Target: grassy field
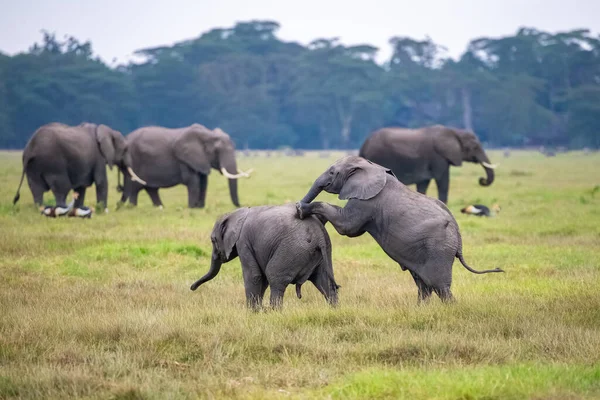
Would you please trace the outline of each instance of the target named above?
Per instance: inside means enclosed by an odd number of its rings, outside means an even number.
[[[600,154],[567,153],[549,159],[538,153],[513,152],[510,159],[492,151],[491,160],[500,163],[495,184],[485,189],[476,183],[483,170],[475,164],[453,169],[449,205],[463,232],[465,260],[476,269],[503,268],[506,274],[473,275],[455,262],[453,292],[458,302],[445,306],[435,297],[427,306],[417,306],[417,290],[411,277],[387,257],[368,234],[354,239],[339,236],[329,224],[336,278],[340,285],[340,307],[331,310],[312,284],[305,284],[301,301],[289,287],[282,312],[246,312],[240,261],[225,264],[218,277],[192,293],[188,286],[208,270],[211,248],[210,231],[217,216],[232,210],[224,179],[215,172],[210,176],[206,209],[188,210],[184,186],[161,191],[165,210],[154,209],[145,193],[140,194],[140,206],[117,210],[116,171],[111,171],[110,212],[88,220],[43,218],[32,204],[32,197],[26,184],[19,205],[11,204],[21,174],[20,152],[0,152],[0,398],[110,398],[121,399],[218,398],[260,398],[557,399],[600,398],[600,158]],[[241,169],[256,168],[252,178],[240,181],[240,199],[243,205],[279,204],[300,199],[316,177],[342,153],[323,158],[315,153],[300,157],[238,157]],[[460,207],[474,202],[503,207],[497,218],[483,219],[461,215]],[[318,199],[341,204],[333,195],[322,193]],[[95,204],[94,188],[87,193],[88,205]],[[437,194],[432,184],[429,195]]]

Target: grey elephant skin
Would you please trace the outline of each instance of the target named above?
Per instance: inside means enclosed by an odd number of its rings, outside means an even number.
[[[13,203],[16,204],[20,197],[20,190],[25,174],[36,205],[43,205],[43,194],[50,189],[54,195],[57,207],[66,207],[66,198],[70,190],[74,190],[79,194],[74,206],[79,209],[84,203],[86,188],[94,183],[96,187],[97,203],[107,205],[108,187],[106,164],[112,169],[113,165],[121,166],[127,174],[133,173],[128,155],[126,142],[121,133],[105,125],[88,123],[72,126],[60,123],[51,123],[42,126],[35,131],[25,148],[23,154],[23,172]]]
[[[248,177],[248,173],[238,171],[235,156],[235,146],[229,135],[219,129],[211,130],[200,124],[194,124],[187,127],[175,129],[153,126],[138,129],[127,135],[127,142],[132,161],[133,168],[146,183],[146,186],[133,181],[126,174],[121,202],[129,201],[132,205],[137,205],[138,194],[141,189],[146,190],[155,206],[163,206],[157,189],[170,187],[180,184],[186,185],[188,190],[188,208],[201,208],[205,206],[208,177],[213,167],[229,179],[229,189],[232,202],[235,206],[239,207],[237,178]]]
[[[296,209],[294,203],[280,206],[260,206],[240,209],[224,215],[216,221],[211,236],[213,248],[210,268],[209,272],[191,286],[191,290],[196,290],[199,286],[215,277],[219,272],[222,264],[230,261],[239,256],[242,268],[247,302],[247,306],[254,311],[260,309],[267,286],[271,286],[270,304],[273,309],[281,308],[285,289],[290,284],[296,284],[297,296],[301,297],[300,286],[308,280],[312,282],[331,305],[336,305],[338,300],[337,292],[338,288],[334,278],[331,253],[332,249],[331,242],[323,223],[316,216],[301,220],[296,217]]]
[[[388,127],[372,132],[362,145],[359,152],[360,156],[392,170],[395,176],[405,185],[416,184],[418,193],[425,194],[431,180],[435,179],[438,190],[438,199],[447,204],[449,187],[449,172],[450,166],[461,166],[463,161],[481,164],[486,172],[486,178],[479,178],[479,185],[488,186],[493,183],[495,165],[491,164],[489,159],[476,135],[472,132],[440,125],[436,125],[417,129],[408,129],[396,127]]]
[[[391,258],[398,263],[403,270],[409,270],[418,288],[418,302],[428,300],[434,291],[443,302],[454,299],[451,290],[453,261],[457,257],[464,267],[474,273],[504,272],[500,269],[477,271],[467,266],[462,253],[462,240],[457,222],[443,202],[413,191],[396,179],[392,171],[358,156],[349,156],[339,160],[317,178],[307,195],[297,204],[298,216],[302,219],[314,214],[331,223],[339,234],[351,237],[356,237],[368,232]],[[348,200],[344,208],[321,202],[311,203],[323,189],[327,193],[339,194],[339,199]]]

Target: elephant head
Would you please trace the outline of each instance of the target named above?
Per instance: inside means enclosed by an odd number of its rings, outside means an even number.
[[[112,171],[113,165],[117,165],[126,169],[129,173],[133,181],[137,181],[144,185],[147,183],[139,178],[130,165],[132,164],[131,156],[127,150],[127,143],[121,132],[115,130],[103,124],[98,125],[92,124],[83,124],[93,131],[102,156]]]
[[[338,194],[340,199],[345,200],[354,198],[362,200],[367,200],[376,196],[382,190],[385,185],[388,174],[395,177],[390,170],[361,157],[357,156],[347,156],[337,161],[332,165],[320,176],[315,181],[309,192],[301,201],[303,203],[309,203],[313,201],[322,190],[334,194]]]
[[[248,208],[242,208],[224,215],[217,220],[213,228],[211,235],[211,240],[213,248],[210,268],[208,273],[197,281],[191,286],[191,290],[196,290],[202,284],[212,279],[218,274],[223,263],[229,262],[238,256],[236,245],[250,209]]]
[[[486,178],[479,178],[479,184],[483,186],[488,186],[492,184],[494,180],[494,169],[498,166],[491,164],[477,136],[472,132],[438,125],[431,128],[435,133],[434,138],[434,148],[436,152],[454,166],[460,166],[463,161],[468,162],[479,163],[484,169],[486,173]]]
[[[176,157],[196,171],[206,175],[210,173],[211,167],[217,170],[229,180],[229,187],[231,199],[234,205],[239,207],[238,193],[237,188],[237,179],[241,177],[249,177],[252,170],[244,172],[238,170],[235,157],[235,146],[229,135],[218,128],[212,131],[200,124],[194,124],[186,129],[182,135],[176,140],[174,147]]]

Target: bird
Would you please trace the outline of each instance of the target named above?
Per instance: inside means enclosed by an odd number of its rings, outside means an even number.
[[[461,213],[470,215],[490,217],[495,215],[499,213],[501,209],[498,204],[494,204],[491,209],[484,205],[476,204],[472,204],[474,205],[469,205],[461,209]]]
[[[83,218],[91,218],[92,214],[92,209],[82,206],[74,209],[74,204],[79,195],[76,191],[73,194],[73,200],[68,204],[66,208],[57,206],[44,206],[40,207],[41,214],[52,218],[60,217],[66,215],[70,217],[76,216]]]

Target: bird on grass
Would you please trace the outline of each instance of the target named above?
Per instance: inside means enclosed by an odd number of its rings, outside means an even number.
[[[74,204],[79,195],[76,191],[73,194],[73,200],[68,204],[66,208],[57,206],[44,206],[40,207],[41,214],[53,218],[60,217],[66,215],[70,217],[74,217],[75,216],[83,218],[91,218],[92,214],[92,209],[82,206],[74,209]]]
[[[499,213],[501,208],[498,204],[494,204],[491,209],[484,205],[476,204],[472,204],[474,205],[469,205],[461,209],[461,213],[470,215],[490,217],[495,215]]]

